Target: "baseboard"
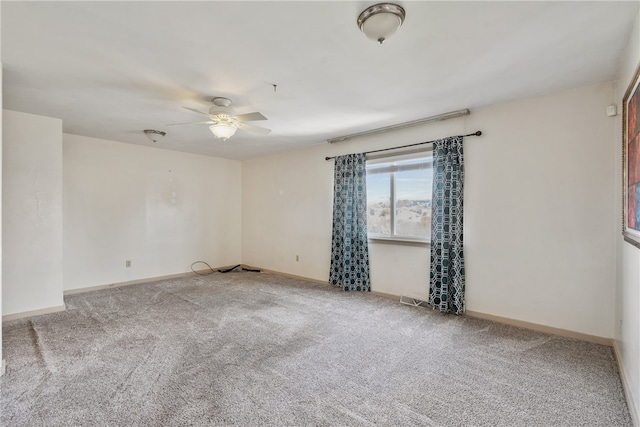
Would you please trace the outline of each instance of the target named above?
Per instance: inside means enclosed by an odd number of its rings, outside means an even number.
[[[466,310],[465,315],[472,317],[484,319],[533,330],[595,343],[608,346],[613,346],[613,340],[609,338],[601,337],[558,328],[483,313]],[[68,295],[137,284],[183,277],[189,277],[198,274],[194,272],[188,272],[182,273],[135,280],[68,290],[64,291],[64,295]],[[275,270],[266,269],[257,267],[262,272],[325,285],[329,285],[327,281],[283,272]],[[370,291],[371,294],[394,300],[399,300],[401,296],[377,291]],[[198,273],[205,273],[211,270],[199,270]],[[218,267],[223,270],[226,267]]]
[[[281,276],[315,283],[324,285],[331,286],[326,280],[322,280],[310,278],[305,276],[295,275],[278,271],[266,269],[259,269],[266,273],[277,275]],[[400,296],[392,294],[376,291],[370,291],[370,294],[380,296],[389,299],[399,301]]]
[[[196,271],[154,277],[122,282],[72,289],[63,291],[63,295],[70,295],[106,289],[151,282],[176,278],[197,276],[199,274],[206,274],[211,272],[211,270],[194,270]],[[64,304],[60,306],[11,314],[2,316],[2,322],[29,317],[53,313],[66,310],[66,306]],[[213,271],[217,271],[216,267]]]
[[[29,317],[38,316],[63,311],[66,309],[65,303],[59,306],[49,307],[42,309],[28,311],[17,313],[10,314],[2,316],[2,322],[13,320]]]
[[[203,275],[211,272],[211,270],[197,270],[193,272],[180,273],[174,274],[134,280],[107,284],[72,289],[63,291],[63,295],[70,295],[101,290],[126,286],[146,283],[177,278],[190,277],[195,276],[199,274]],[[217,268],[213,270],[217,271]]]
[[[601,337],[549,326],[508,318],[493,315],[484,313],[466,310],[464,315],[477,318],[494,321],[500,323],[523,328],[565,337],[572,338],[607,346],[613,346],[613,340],[609,338]],[[327,281],[320,280],[298,275],[295,275],[274,270],[260,268],[263,272],[315,283],[328,285]],[[401,296],[377,291],[370,291],[371,294],[398,301],[400,300]]]
[[[634,427],[640,427],[640,419],[637,405],[633,395],[632,389],[630,386],[626,372],[623,364],[622,357],[618,344],[618,340],[613,340],[613,349],[615,357],[617,362],[622,384],[627,403]]]
[[[274,270],[265,269],[261,268],[256,268],[259,269],[265,273],[277,275],[290,278],[307,281],[320,284],[329,285],[328,281],[324,280],[315,279],[303,276],[295,275]]]
[[[386,293],[372,290],[372,291],[369,292],[374,295],[389,299],[396,301],[399,301],[401,297],[401,296],[393,294]]]
[[[281,276],[315,283],[324,285],[331,286],[327,280],[322,280],[310,278],[305,276],[295,275],[278,271],[266,269],[259,269],[266,273],[277,275]],[[400,297],[396,295],[375,291],[372,291],[369,293],[375,295],[394,300],[399,300]]]
[[[500,323],[523,328],[532,330],[584,341],[612,347],[613,345],[613,340],[609,338],[592,335],[573,331],[519,320],[473,311],[465,310],[465,315],[476,318],[494,321]]]

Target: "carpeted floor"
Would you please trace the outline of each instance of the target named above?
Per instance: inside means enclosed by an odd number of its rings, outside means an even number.
[[[242,272],[171,280],[67,296],[65,312],[4,323],[3,335],[7,372],[1,379],[1,426],[154,426],[219,425],[260,426],[628,426],[632,425],[611,348],[460,316],[442,315],[424,307],[412,307],[369,294],[342,292],[336,288],[268,274]]]

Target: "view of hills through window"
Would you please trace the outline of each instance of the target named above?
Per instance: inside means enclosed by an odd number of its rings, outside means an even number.
[[[367,211],[368,231],[371,236],[413,238],[429,240],[431,229],[431,206],[432,176],[431,159],[422,159],[367,166]],[[394,211],[390,211],[393,205]]]

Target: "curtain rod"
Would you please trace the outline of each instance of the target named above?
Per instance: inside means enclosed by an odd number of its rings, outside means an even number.
[[[470,114],[470,109],[464,109],[437,115],[402,123],[352,134],[339,137],[331,138],[326,141],[329,143],[334,143],[339,142],[353,138],[363,136],[381,133],[394,130],[401,129],[421,124],[438,121],[442,121],[463,116],[466,116]]]
[[[438,140],[433,140],[411,144],[400,146],[394,147],[375,150],[365,152],[362,154],[368,154],[373,153],[393,150],[397,149],[406,148],[414,146],[433,143]],[[478,131],[465,135],[458,135],[462,137],[477,136],[482,136],[482,131]],[[338,156],[333,156],[331,157],[325,157],[325,160],[335,159]],[[444,138],[439,138],[442,139]]]

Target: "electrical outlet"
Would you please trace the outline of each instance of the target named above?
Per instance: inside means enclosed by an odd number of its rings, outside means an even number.
[[[300,261],[299,260],[299,255],[296,255],[296,262]]]
[[[126,268],[130,268],[131,266],[131,260],[126,260],[125,262],[125,266]]]

